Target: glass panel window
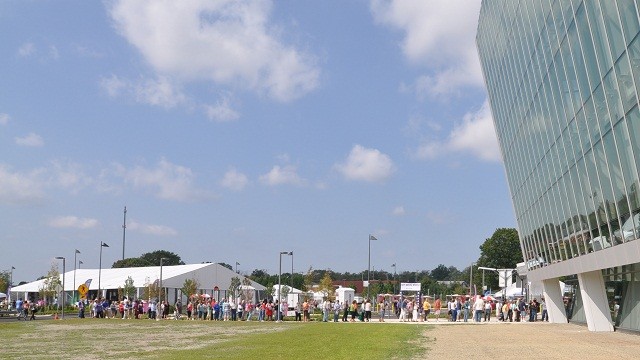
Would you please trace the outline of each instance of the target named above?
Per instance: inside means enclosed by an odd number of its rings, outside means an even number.
[[[604,88],[606,96],[608,106],[610,114],[610,119],[614,125],[618,120],[622,118],[623,114],[622,109],[622,104],[620,100],[620,95],[618,91],[618,85],[616,81],[614,72],[610,71],[605,77],[604,82]]]
[[[636,87],[636,92],[640,87],[640,36],[637,36],[628,49],[628,54],[633,75],[634,82]]]
[[[624,114],[637,103],[636,94],[633,78],[629,64],[629,60],[626,51],[616,64],[615,67],[620,95],[623,105]]]
[[[626,39],[626,44],[628,45],[640,30],[640,25],[638,20],[638,16],[636,10],[636,6],[633,0],[617,0],[616,3],[618,7],[618,11],[621,19],[622,25]]]
[[[625,48],[624,40],[616,6],[613,2],[597,2],[603,6],[601,6],[604,23],[606,28],[609,41],[608,41],[611,51],[612,57],[614,61],[621,55]]]
[[[586,1],[584,3],[586,7],[589,21],[591,26],[593,39],[596,50],[596,55],[598,60],[600,72],[605,75],[612,66],[613,63],[609,54],[608,42],[605,27],[601,15],[599,1]]]
[[[591,33],[587,19],[586,12],[584,4],[581,4],[578,9],[576,15],[576,22],[579,33],[583,52],[589,78],[591,82],[591,88],[592,90],[599,84],[601,76],[600,76],[598,68],[596,55]]]
[[[628,113],[627,119],[628,131],[629,131],[630,149],[624,152],[628,156],[630,161],[634,161],[636,166],[631,168],[636,170],[634,171],[635,179],[629,184],[627,184],[629,188],[629,195],[631,199],[631,208],[633,213],[640,211],[640,194],[640,185],[638,181],[638,169],[640,169],[640,112],[637,106]]]

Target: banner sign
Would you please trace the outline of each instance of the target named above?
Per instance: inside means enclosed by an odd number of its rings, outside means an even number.
[[[401,283],[400,290],[403,291],[421,291],[421,283]]]

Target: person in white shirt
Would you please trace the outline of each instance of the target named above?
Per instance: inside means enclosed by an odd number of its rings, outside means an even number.
[[[479,296],[477,296],[476,300],[473,307],[474,308],[475,316],[475,321],[477,322],[481,322],[482,316],[484,312],[485,304],[483,299]]]

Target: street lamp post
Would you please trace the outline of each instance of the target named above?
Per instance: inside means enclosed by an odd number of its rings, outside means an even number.
[[[293,291],[293,284],[294,286],[293,279],[294,274],[293,257],[293,251],[290,252],[291,258],[291,266],[292,264],[291,273],[291,290],[289,291]]]
[[[473,280],[473,266],[477,264],[474,262],[472,262],[470,269],[470,274],[469,291],[469,295],[471,295],[473,290],[473,284],[472,286]]]
[[[11,304],[11,289],[13,285],[12,284],[13,270],[15,270],[15,267],[11,265],[10,278],[8,293],[9,304]]]
[[[396,290],[396,263],[394,263],[390,266],[392,266],[394,270],[393,279],[393,292],[395,296]]]
[[[162,302],[162,298],[161,294],[163,294],[162,274],[163,266],[163,261],[168,259],[166,258],[162,258],[161,256],[160,261],[160,272],[159,289],[158,300]]]
[[[76,299],[76,278],[77,260],[77,254],[80,254],[81,252],[79,250],[75,249],[74,258],[74,268],[73,287],[73,300],[75,303]]]
[[[370,279],[370,264],[371,246],[371,242],[372,240],[376,240],[378,239],[374,236],[370,234],[369,233],[368,250],[368,262],[367,290],[367,299],[371,298],[370,297],[370,283],[369,285]]]
[[[239,274],[238,269],[238,265],[240,265],[240,263],[236,261],[235,266],[235,270],[236,274]]]
[[[80,260],[79,262],[78,260],[78,268],[80,268],[80,265],[84,263]]]
[[[105,247],[110,247],[107,244],[101,241],[100,249],[99,268],[99,272],[98,291],[98,298],[101,298],[101,271],[102,253],[102,248]]]
[[[66,265],[66,261],[65,257],[56,257],[56,259],[64,261],[63,262],[63,274],[62,293],[62,317],[60,318],[64,319],[65,301],[65,281]]]
[[[285,251],[281,251],[279,254],[279,265],[278,286],[278,291],[277,310],[276,308],[277,314],[277,321],[280,322],[282,321],[281,316],[281,298],[282,300],[281,291],[281,273],[282,259],[282,255],[291,255],[294,253]]]

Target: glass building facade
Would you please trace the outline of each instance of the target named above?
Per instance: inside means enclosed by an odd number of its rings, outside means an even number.
[[[634,243],[640,236],[640,112],[639,103],[640,81],[640,39],[639,0],[483,0],[476,40],[516,216],[525,263],[534,278],[542,279],[576,275],[571,269],[587,268],[601,272],[605,291],[610,303],[612,323],[623,328],[640,331],[640,313],[632,314],[620,305],[640,300],[639,274],[640,250]],[[617,278],[625,280],[624,287],[614,284]]]

